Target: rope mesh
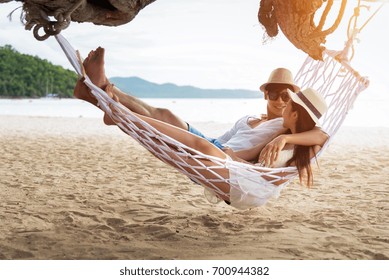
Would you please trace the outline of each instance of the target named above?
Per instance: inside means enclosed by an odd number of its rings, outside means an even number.
[[[86,75],[84,82],[98,101],[98,105],[106,114],[112,118],[120,129],[133,138],[160,160],[170,165],[197,183],[201,184],[220,197],[228,197],[228,193],[222,192],[217,185],[226,183],[231,188],[236,187],[230,181],[229,173],[233,172],[244,177],[247,182],[263,182],[263,187],[276,189],[276,196],[297,174],[296,167],[271,168],[261,167],[239,162],[229,161],[201,153],[163,134],[135,115],[125,107],[111,98],[102,90],[93,84]],[[312,87],[321,93],[326,100],[329,108],[327,112],[322,118],[322,127],[331,136],[319,153],[323,152],[341,125],[359,93],[368,86],[368,80],[362,77],[345,61],[340,62],[335,58],[340,54],[336,52],[325,51],[323,61],[317,61],[309,57],[304,62],[296,77],[296,83],[303,88]],[[77,59],[76,53],[72,47],[61,34],[55,37],[78,74],[82,77],[82,70]]]
[[[322,129],[327,132],[330,137],[324,148],[330,143],[345,119],[349,111],[351,110],[356,99],[361,92],[368,87],[369,83],[367,78],[361,76],[358,72],[354,70],[346,59],[341,60],[343,52],[325,50],[323,56],[323,61],[317,61],[308,56],[296,76],[296,82],[302,88],[310,87],[315,89],[323,95],[328,105],[328,109],[325,115],[321,119]],[[321,149],[320,153],[325,150]]]

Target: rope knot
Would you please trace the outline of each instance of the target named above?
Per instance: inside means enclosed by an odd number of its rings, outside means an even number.
[[[59,8],[54,11],[50,11],[44,8],[36,3],[26,2],[24,3],[23,7],[25,14],[24,18],[25,22],[25,28],[30,31],[33,27],[33,34],[36,39],[40,41],[45,40],[51,36],[58,35],[61,31],[65,29],[70,25],[71,19],[71,14],[86,2],[86,0],[78,0],[66,11]],[[40,35],[39,33],[42,28],[44,34]],[[55,18],[55,20],[50,19],[50,16]]]

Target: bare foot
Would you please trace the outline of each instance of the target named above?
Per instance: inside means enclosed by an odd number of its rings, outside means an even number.
[[[93,51],[93,50],[89,53],[87,58],[85,59],[83,63],[86,73],[94,84],[99,87],[103,89],[107,86],[109,82],[105,75],[104,62],[104,56],[105,52],[104,48],[98,47],[97,49]]]
[[[119,98],[114,94],[113,88],[113,84],[108,84],[105,88],[105,90],[108,96],[115,100],[117,102],[119,102]],[[109,115],[105,113],[103,119],[104,123],[107,125],[116,125],[116,124]]]
[[[78,80],[74,89],[74,97],[87,101],[96,106],[97,106],[97,100],[91,93],[89,89],[84,83],[82,80]]]
[[[108,96],[110,97],[117,102],[119,102],[119,98],[118,97],[114,92],[114,85],[110,83],[106,86],[105,90]]]

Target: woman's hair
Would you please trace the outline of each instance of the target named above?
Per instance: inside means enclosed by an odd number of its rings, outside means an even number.
[[[310,162],[311,162],[310,151],[312,148],[312,146],[295,145],[293,155],[291,159],[287,162],[287,166],[294,162],[299,174],[300,183],[302,182],[303,176],[305,171],[307,187],[310,187],[313,182],[313,175]],[[311,130],[315,127],[315,123],[306,110],[300,105],[292,101],[291,100],[292,107],[292,111],[297,111],[298,117],[296,124],[296,133],[299,133]]]

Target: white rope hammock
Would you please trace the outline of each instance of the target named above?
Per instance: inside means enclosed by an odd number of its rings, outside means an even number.
[[[229,197],[229,194],[221,192],[215,184],[229,184],[231,193],[232,188],[236,188],[236,182],[232,182],[229,175],[234,174],[235,177],[240,177],[239,183],[248,184],[262,182],[261,187],[253,196],[260,197],[263,205],[272,196],[278,196],[281,190],[297,175],[296,167],[267,168],[234,161],[230,161],[207,155],[188,147],[164,134],[140,119],[125,107],[111,98],[102,90],[93,84],[87,76],[84,81],[98,101],[98,106],[113,119],[119,128],[138,142],[155,156],[164,162],[172,166],[195,182],[201,184],[212,193],[222,197]],[[302,88],[312,87],[323,95],[329,107],[327,112],[321,119],[323,129],[331,136],[319,153],[320,155],[335,135],[360,92],[368,86],[368,80],[362,77],[345,61],[337,61],[338,52],[325,51],[323,61],[317,61],[308,57],[296,76],[296,82]],[[56,35],[57,40],[78,74],[83,77],[82,69],[79,64],[75,50],[62,35]]]

